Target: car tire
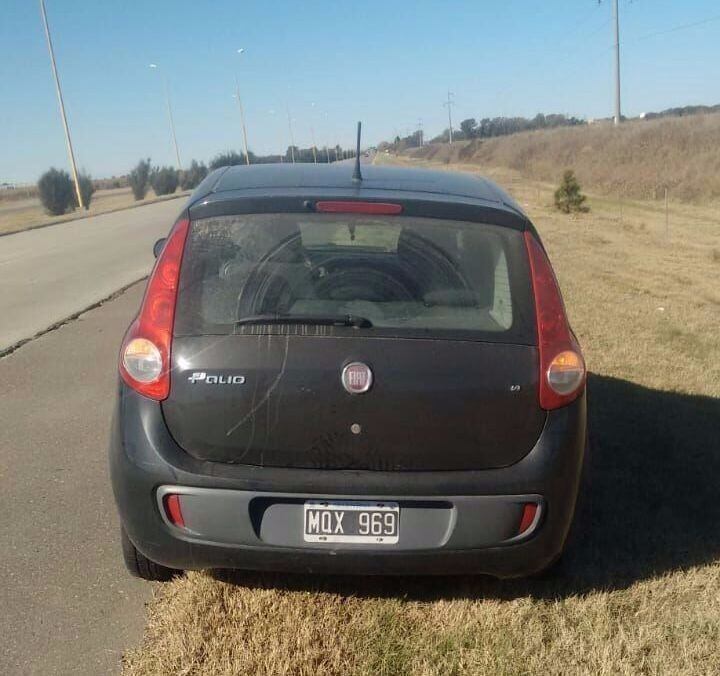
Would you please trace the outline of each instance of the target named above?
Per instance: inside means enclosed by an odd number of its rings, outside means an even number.
[[[134,545],[123,528],[121,530],[121,542],[124,561],[129,572],[134,576],[145,580],[165,582],[170,580],[182,572],[182,571],[166,567],[151,560],[144,556]]]

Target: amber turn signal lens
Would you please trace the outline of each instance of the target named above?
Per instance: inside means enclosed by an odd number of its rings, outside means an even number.
[[[159,349],[150,341],[144,338],[133,338],[125,347],[122,357],[122,362],[129,375],[137,381],[141,383],[147,383],[154,382],[161,375],[162,369],[162,359]]]
[[[584,380],[585,374],[585,365],[581,356],[574,351],[568,350],[560,353],[553,358],[547,370],[547,381],[551,388],[558,394],[563,395],[567,395],[573,392],[581,386]]]

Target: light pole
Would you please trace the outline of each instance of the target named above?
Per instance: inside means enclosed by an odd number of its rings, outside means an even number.
[[[454,99],[453,101],[454,94],[450,91],[448,91],[447,96],[447,101],[443,105],[447,108],[448,112],[449,128],[449,144],[453,144],[452,116],[451,113],[451,109],[454,104]]]
[[[314,122],[312,122],[310,127],[311,133],[312,146],[314,163],[317,164],[317,152],[315,140],[314,126]],[[311,102],[311,107],[313,110],[311,114],[311,120],[314,120],[314,116],[315,102]]]
[[[289,105],[286,103],[286,109],[288,125],[290,140],[291,157],[293,165],[295,162],[295,157],[294,146],[295,148],[293,130],[292,125],[292,121],[290,113]]]
[[[175,151],[177,165],[178,171],[182,171],[182,167],[179,149],[177,141],[173,115],[172,110],[169,92],[169,87],[167,77],[163,71],[163,78],[165,94],[172,139]],[[151,63],[148,68],[159,70],[159,66],[157,64]]]
[[[53,47],[47,17],[44,0],[40,0],[40,6],[51,63],[56,89],[61,115],[65,136],[66,144],[75,186],[76,195],[79,207],[83,209],[84,205],[80,188],[78,175],[70,133],[66,115],[62,93],[55,60]]]
[[[236,73],[235,80],[236,78],[236,97],[238,102],[240,113],[244,145],[244,152],[247,166],[250,162],[248,148],[247,132],[243,107],[240,94],[239,79]],[[244,48],[240,48],[236,51],[240,56],[245,52]]]
[[[286,153],[282,152],[279,154],[280,162],[280,163],[284,163],[284,158],[285,154]],[[267,111],[269,115],[274,117],[276,113],[275,109],[271,109]]]

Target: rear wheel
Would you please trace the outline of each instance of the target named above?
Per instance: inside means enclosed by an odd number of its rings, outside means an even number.
[[[168,568],[149,559],[139,552],[130,540],[123,527],[121,529],[121,542],[124,561],[129,572],[133,575],[144,580],[165,582],[170,580],[182,571],[170,568]]]

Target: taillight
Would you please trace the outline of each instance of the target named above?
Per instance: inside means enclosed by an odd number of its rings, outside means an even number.
[[[170,388],[170,359],[173,328],[180,267],[189,225],[188,219],[180,219],[174,226],[149,278],[139,314],[126,333],[121,349],[119,368],[120,374],[125,383],[140,394],[159,401],[167,398]]]
[[[558,283],[546,254],[537,240],[531,233],[526,231],[525,238],[529,261],[536,308],[540,369],[539,402],[542,409],[551,410],[568,404],[578,397],[585,384],[586,372],[584,360],[580,348],[569,326]]]
[[[354,213],[380,215],[397,215],[402,213],[403,208],[401,204],[357,201],[319,201],[315,203],[315,211],[326,213]]]

